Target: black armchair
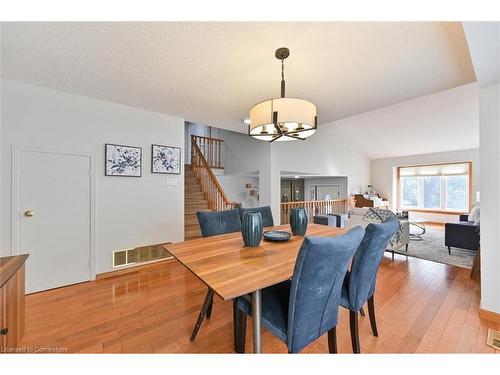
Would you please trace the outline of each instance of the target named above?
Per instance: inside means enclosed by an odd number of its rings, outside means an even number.
[[[452,247],[477,251],[479,247],[479,225],[476,225],[472,222],[468,221],[468,215],[460,215],[460,222],[456,223],[445,223],[445,246],[447,246],[449,254],[451,255],[451,247]]]

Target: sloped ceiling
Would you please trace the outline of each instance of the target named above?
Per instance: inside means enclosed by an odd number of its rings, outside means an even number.
[[[228,129],[244,132],[246,127],[242,122],[253,104],[279,95],[280,63],[274,56],[274,50],[285,45],[292,53],[286,62],[287,96],[308,99],[317,105],[319,125],[473,82],[475,78],[461,23],[316,22],[287,23],[267,22],[190,22],[54,23],[2,23],[2,77],[23,82],[182,117],[188,120]],[[383,128],[380,132],[390,135],[391,129]]]
[[[374,159],[470,149],[479,148],[479,97],[477,83],[470,84],[414,99],[337,121],[344,134],[364,152],[370,159]]]

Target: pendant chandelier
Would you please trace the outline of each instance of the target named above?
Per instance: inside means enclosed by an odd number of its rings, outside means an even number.
[[[275,53],[276,58],[281,60],[281,97],[267,100],[253,106],[250,111],[249,135],[257,139],[270,142],[279,141],[283,141],[304,140],[314,134],[317,128],[316,106],[312,103],[308,101],[296,98],[285,98],[285,91],[284,66],[284,60],[288,57],[290,53],[288,48],[279,48]]]

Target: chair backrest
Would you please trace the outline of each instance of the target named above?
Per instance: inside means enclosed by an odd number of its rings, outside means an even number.
[[[201,231],[203,237],[207,237],[217,235],[228,233],[237,232],[241,230],[241,222],[238,209],[230,209],[232,210],[218,211],[198,211],[196,214],[200,227]]]
[[[364,233],[364,229],[360,227],[355,227],[347,233],[341,236],[331,237],[306,237],[303,242],[297,258],[291,284],[288,316],[287,345],[290,352],[297,352],[332,328],[337,325],[338,312],[341,290],[349,261],[362,240]]]
[[[399,223],[396,217],[392,216],[382,223],[371,223],[365,229],[365,234],[361,243],[356,251],[353,259],[349,281],[349,302],[353,311],[358,311],[374,292],[376,277],[383,255],[388,245],[390,240],[399,228]]]
[[[260,212],[262,217],[262,221],[263,227],[267,227],[274,226],[274,222],[271,209],[270,206],[261,206],[263,207],[247,208],[239,208],[240,216],[240,218],[242,221],[244,212]]]

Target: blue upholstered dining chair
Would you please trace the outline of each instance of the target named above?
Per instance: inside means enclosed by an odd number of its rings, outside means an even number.
[[[364,235],[364,228],[356,227],[342,236],[330,237],[306,237],[302,244],[296,261],[292,279],[272,286],[262,290],[261,299],[262,324],[281,340],[285,342],[290,353],[296,353],[328,331],[329,352],[337,353],[336,330],[341,289],[346,272],[348,264]],[[245,349],[246,316],[251,314],[252,310],[251,299],[248,295],[237,299],[234,319],[235,339],[235,348],[237,352],[243,353]]]
[[[241,223],[238,209],[230,209],[232,210],[220,211],[198,211],[196,215],[201,229],[202,237],[206,237],[241,231]],[[196,323],[190,339],[191,341],[195,340],[204,318],[210,319],[212,310],[214,291],[209,288]]]
[[[353,353],[360,353],[360,347],[358,325],[358,312],[362,311],[363,306],[367,301],[371,326],[374,336],[378,336],[375,314],[374,301],[373,297],[374,293],[377,273],[384,253],[388,245],[390,240],[397,231],[400,226],[396,217],[391,217],[382,223],[371,223],[365,229],[365,235],[354,256],[350,271],[346,273],[342,289],[340,305],[350,310],[350,328]]]
[[[241,221],[243,218],[243,214],[246,212],[260,212],[262,217],[262,219],[263,227],[267,227],[274,226],[274,222],[271,209],[270,206],[261,206],[263,207],[247,208],[239,208],[240,216]]]

